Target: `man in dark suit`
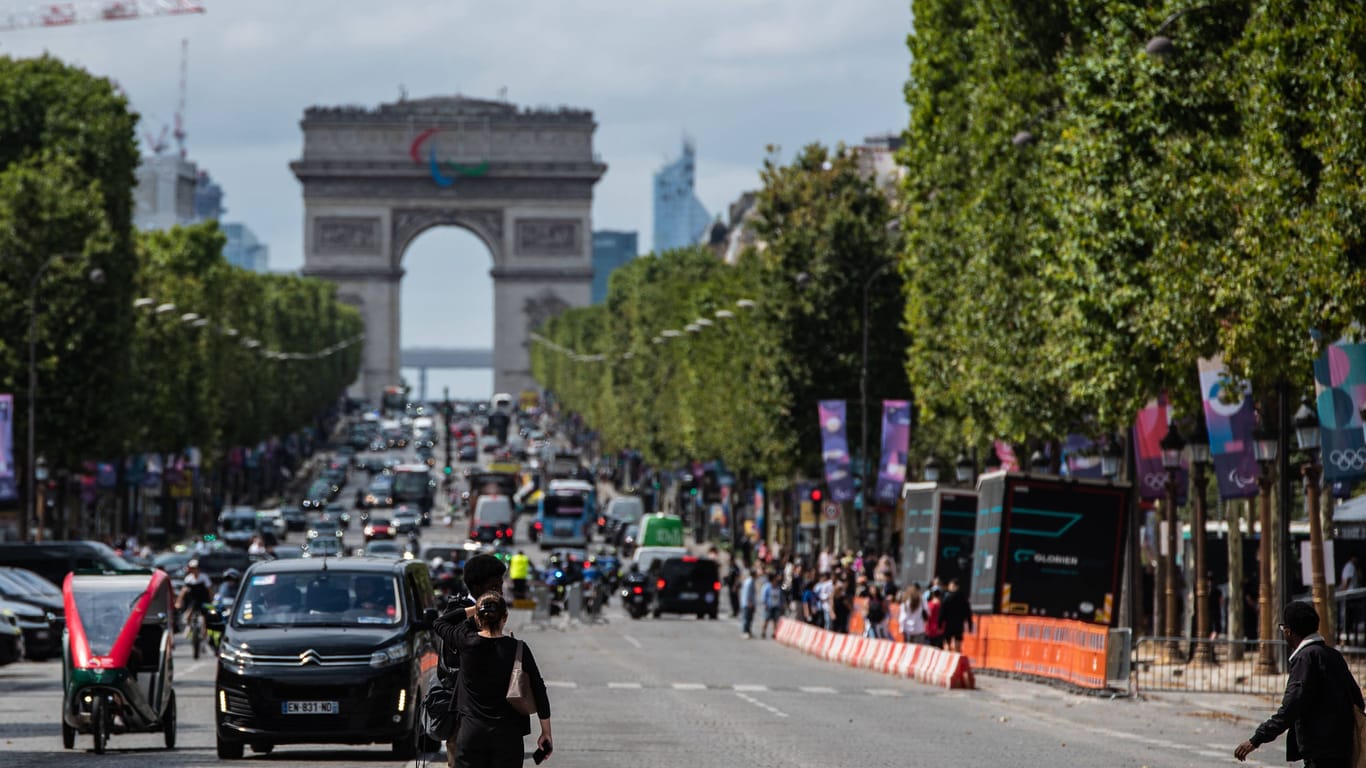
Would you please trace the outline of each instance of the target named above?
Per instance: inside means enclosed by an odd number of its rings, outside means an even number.
[[[1280,630],[1292,652],[1290,656],[1288,681],[1281,706],[1276,713],[1257,728],[1253,736],[1235,749],[1234,756],[1242,762],[1257,747],[1273,740],[1287,730],[1287,761],[1303,760],[1306,768],[1350,768],[1353,756],[1356,711],[1363,710],[1363,695],[1340,653],[1326,645],[1324,638],[1318,632],[1319,616],[1309,603],[1292,601],[1284,610]]]

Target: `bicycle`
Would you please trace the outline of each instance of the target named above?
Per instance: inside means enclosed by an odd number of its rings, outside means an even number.
[[[203,647],[208,635],[205,617],[206,611],[212,608],[207,604],[198,608],[189,608],[188,625],[186,631],[187,636],[191,644],[193,659],[199,659],[203,650]]]

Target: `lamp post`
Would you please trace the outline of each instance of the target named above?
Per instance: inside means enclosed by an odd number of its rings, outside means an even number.
[[[62,259],[62,254],[53,254],[42,263],[31,279],[29,297],[28,368],[28,385],[26,459],[28,466],[28,481],[33,483],[37,475],[37,467],[35,459],[35,406],[38,390],[36,358],[37,304],[38,289],[42,278],[52,266]],[[103,270],[95,267],[86,274],[90,282],[97,285],[102,283],[105,276]],[[28,524],[28,511],[20,515],[20,538],[26,541],[29,537]],[[39,496],[31,491],[26,506],[26,510],[33,505],[35,498]],[[46,474],[46,466],[42,469]]]
[[[1029,467],[1031,472],[1038,473],[1046,473],[1049,468],[1049,460],[1041,451],[1036,449],[1031,455],[1029,459]]]
[[[1276,461],[1278,449],[1278,438],[1260,426],[1254,433],[1254,456],[1261,469],[1258,479],[1259,491],[1259,560],[1258,619],[1259,653],[1255,668],[1255,674],[1275,674],[1277,670],[1273,646],[1273,637],[1271,551],[1271,494],[1273,482],[1273,467]]]
[[[857,521],[857,533],[859,546],[863,546],[864,524],[868,511],[868,470],[870,462],[868,460],[868,427],[867,394],[869,333],[870,293],[873,282],[881,275],[896,265],[896,261],[890,260],[882,263],[870,274],[863,286],[862,325],[862,343],[860,383],[861,439],[860,487],[861,507]]]
[[[1102,476],[1112,481],[1118,477],[1120,466],[1123,456],[1112,440],[1106,439],[1104,445],[1101,450],[1100,457]]]
[[[923,477],[925,482],[934,483],[939,483],[941,473],[940,466],[936,458],[931,454],[925,462],[923,470]]]
[[[1324,561],[1322,525],[1318,509],[1321,468],[1318,462],[1321,435],[1319,419],[1307,401],[1302,403],[1292,422],[1299,447],[1308,456],[1302,467],[1302,472],[1307,500],[1310,535],[1312,601],[1320,617],[1328,617],[1327,590]],[[1335,637],[1326,637],[1326,642],[1330,645],[1334,644]]]
[[[41,543],[44,538],[46,501],[45,496],[46,483],[49,477],[48,467],[45,457],[39,456],[34,463],[34,471],[32,477],[32,481],[36,491],[35,495],[37,506],[35,513],[36,519],[36,529],[34,537],[35,541]]]
[[[1196,626],[1195,651],[1192,660],[1199,664],[1211,664],[1215,662],[1212,645],[1208,641],[1210,630],[1209,599],[1208,590],[1210,585],[1206,575],[1206,526],[1207,514],[1205,493],[1206,487],[1206,473],[1211,461],[1209,438],[1203,417],[1197,417],[1195,428],[1188,445],[1192,466],[1192,534],[1194,542],[1195,608]]]
[[[955,478],[957,483],[961,485],[967,485],[972,482],[975,469],[975,464],[965,451],[960,451],[955,462]]]
[[[1165,586],[1165,624],[1164,633],[1169,639],[1167,651],[1169,660],[1181,657],[1180,644],[1177,639],[1180,634],[1180,625],[1177,613],[1178,598],[1177,573],[1177,549],[1180,539],[1176,511],[1178,495],[1178,479],[1185,442],[1175,424],[1171,424],[1160,444],[1162,465],[1165,471],[1165,491],[1164,510],[1166,551]]]

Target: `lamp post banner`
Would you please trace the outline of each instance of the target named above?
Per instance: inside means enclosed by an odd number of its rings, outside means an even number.
[[[1137,479],[1141,498],[1157,500],[1165,498],[1167,473],[1162,461],[1161,441],[1165,438],[1169,429],[1170,409],[1164,397],[1153,401],[1138,413],[1134,427],[1134,440],[1136,448]],[[1179,505],[1186,502],[1188,484],[1188,466],[1184,455],[1175,479]]]
[[[822,454],[825,470],[825,480],[833,500],[842,503],[852,501],[855,497],[854,485],[845,424],[846,420],[846,400],[826,400],[818,402],[818,409],[822,441]]]
[[[13,453],[13,421],[14,403],[12,394],[0,394],[0,501],[9,501],[17,499],[17,487]]]
[[[910,402],[905,400],[884,400],[883,405],[881,457],[875,492],[875,499],[880,502],[894,504],[905,480],[910,426]]]
[[[1256,497],[1258,490],[1257,481],[1259,470],[1254,454],[1252,436],[1255,426],[1255,413],[1249,384],[1242,384],[1242,396],[1231,404],[1225,389],[1229,387],[1221,357],[1210,359],[1199,359],[1198,364],[1205,420],[1210,443],[1210,450],[1221,498],[1225,500]]]
[[[1316,404],[1321,427],[1321,453],[1325,482],[1333,483],[1366,477],[1366,444],[1360,414],[1361,407],[1366,404],[1366,344],[1339,343],[1326,346],[1323,356],[1313,364],[1316,389]]]

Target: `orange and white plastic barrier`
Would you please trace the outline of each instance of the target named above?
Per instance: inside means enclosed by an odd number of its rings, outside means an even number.
[[[899,643],[893,640],[867,638],[860,635],[834,633],[805,623],[782,618],[774,636],[781,644],[796,648],[806,654],[827,660],[947,688],[975,688],[975,682],[968,659],[965,655],[923,645]]]
[[[1108,627],[1072,620],[1002,615],[974,616],[974,630],[964,636],[964,652],[978,668],[1002,671],[1060,680],[1085,688],[1102,689],[1107,687],[1107,662]]]

